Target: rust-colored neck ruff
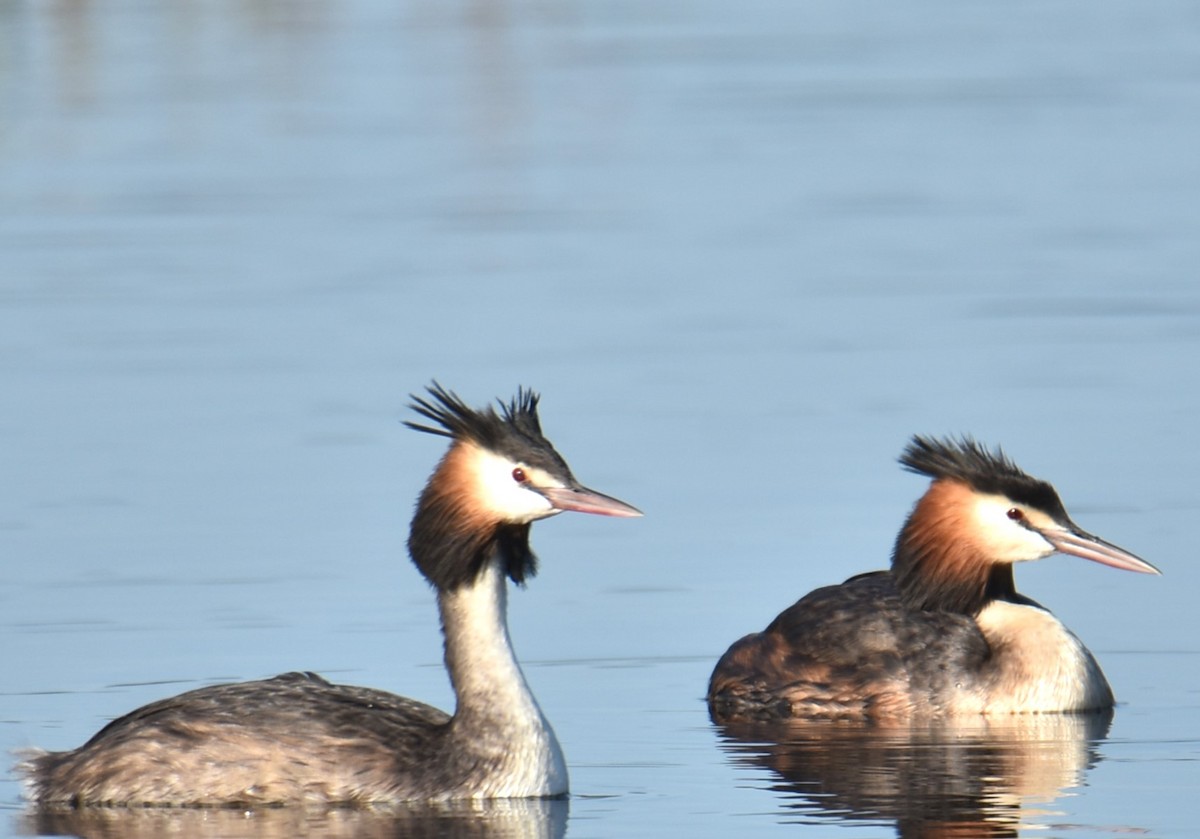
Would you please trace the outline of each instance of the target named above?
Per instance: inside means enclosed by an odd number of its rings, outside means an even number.
[[[909,608],[930,611],[944,611],[974,615],[993,600],[1010,598],[1015,592],[1011,565],[997,563],[987,555],[975,536],[978,525],[974,520],[974,495],[971,489],[961,482],[943,479],[935,481],[917,503],[897,538],[892,561],[892,571],[902,598]]]
[[[412,559],[424,576],[439,590],[448,591],[475,581],[490,559],[499,555],[501,570],[519,584],[536,573],[536,559],[529,545],[529,524],[510,524],[498,521],[472,506],[473,494],[479,491],[473,482],[475,474],[472,466],[473,444],[456,442],[441,460],[420,496],[412,523],[408,544]]]

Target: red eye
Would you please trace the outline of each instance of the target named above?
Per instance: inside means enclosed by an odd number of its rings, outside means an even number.
[[[1021,521],[1025,518],[1023,511],[1015,507],[1009,509],[1006,514],[1009,519],[1015,521]]]
[[[512,476],[515,481],[519,483],[525,483],[528,479],[526,474],[522,468],[517,467],[512,470]]]

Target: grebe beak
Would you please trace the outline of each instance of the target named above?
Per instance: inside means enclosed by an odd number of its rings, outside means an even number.
[[[1057,551],[1097,562],[1114,568],[1141,573],[1160,575],[1161,571],[1139,557],[1078,528],[1048,528],[1039,531]]]
[[[543,495],[556,510],[571,511],[617,517],[640,517],[644,514],[638,509],[619,500],[579,485],[568,487],[534,487],[535,491]]]

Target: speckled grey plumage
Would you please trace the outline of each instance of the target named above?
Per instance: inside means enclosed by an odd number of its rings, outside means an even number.
[[[209,686],[149,704],[110,723],[78,750],[32,756],[23,768],[31,780],[30,797],[42,804],[126,804],[146,802],[179,805],[218,804],[250,805],[295,800],[354,804],[401,798],[419,798],[450,783],[444,766],[435,775],[413,759],[436,749],[450,734],[449,715],[431,706],[378,690],[332,684],[312,673],[289,673],[264,681]],[[336,751],[315,752],[306,746],[315,736],[340,745]],[[392,755],[381,761],[379,743],[390,743]],[[261,783],[252,779],[256,776],[288,779]]]

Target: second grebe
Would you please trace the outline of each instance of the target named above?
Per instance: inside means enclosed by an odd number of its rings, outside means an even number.
[[[539,427],[537,395],[523,388],[502,410],[472,410],[453,393],[433,383],[430,400],[414,397],[414,410],[439,427],[407,423],[411,428],[448,437],[453,441],[422,492],[412,521],[409,548],[413,561],[436,590],[445,639],[445,659],[458,704],[452,716],[420,702],[368,688],[334,685],[311,673],[289,673],[269,680],[205,687],[145,706],[111,722],[76,751],[32,754],[21,766],[32,802],[45,806],[124,805],[204,806],[282,804],[368,805],[413,800],[558,796],[568,792],[567,772],[560,746],[527,685],[511,647],[506,619],[506,577],[520,584],[536,570],[528,539],[531,522],[567,510],[614,516],[641,516],[634,507],[581,486]]]
[[[1111,708],[1114,696],[1097,662],[1081,641],[1048,611],[1016,591],[1012,571],[1014,562],[1039,559],[1058,551],[1130,571],[1155,574],[1159,571],[1139,558],[1080,529],[1071,520],[1052,486],[1023,472],[1000,451],[990,452],[970,438],[943,440],[915,436],[899,460],[906,468],[934,479],[914,508],[896,540],[890,571],[862,574],[837,585],[814,590],[782,613],[764,630],[736,641],[717,663],[708,688],[709,709],[715,721],[787,717],[883,719],[970,714],[1090,711]]]

